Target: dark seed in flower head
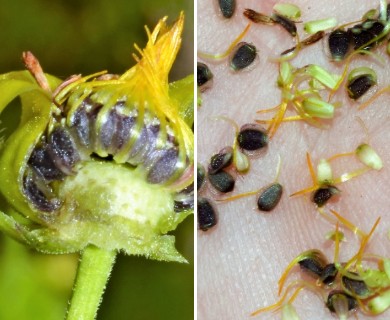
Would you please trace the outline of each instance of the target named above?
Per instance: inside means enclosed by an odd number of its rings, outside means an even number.
[[[348,52],[350,47],[350,43],[351,39],[349,33],[345,31],[340,29],[336,29],[329,35],[328,42],[329,49],[333,60],[338,61],[339,61],[343,60]]]
[[[249,66],[253,63],[256,58],[257,54],[257,52],[256,48],[253,44],[245,43],[247,42],[242,42],[238,44],[237,45],[232,54],[230,60],[230,66],[233,70],[238,71],[248,67]]]
[[[198,198],[197,203],[198,228],[201,230],[206,231],[217,224],[217,216],[215,211],[212,205],[208,199],[204,198]]]
[[[53,160],[50,155],[47,145],[45,145],[40,147],[36,147],[33,151],[28,162],[30,166],[34,169],[35,172],[47,181],[60,180],[65,177],[64,173],[57,168]]]
[[[240,131],[237,137],[237,142],[241,149],[249,151],[255,151],[260,149],[264,147],[268,144],[268,137],[265,131],[261,130],[261,129],[254,126],[252,127],[246,127],[244,126]]]
[[[35,208],[41,211],[46,212],[52,212],[57,210],[60,206],[60,201],[52,196],[49,200],[49,195],[45,194],[51,192],[45,192],[40,189],[37,184],[35,180],[38,180],[40,178],[35,177],[35,179],[30,174],[24,178],[23,185],[23,190],[25,195]],[[44,183],[42,180],[42,184]]]
[[[65,128],[61,127],[56,127],[51,133],[49,137],[49,141],[48,146],[50,154],[54,161],[54,162],[59,169],[66,174],[72,174],[72,170],[74,166],[80,159],[79,153],[78,152],[74,141],[70,134]]]
[[[229,173],[222,170],[214,174],[210,174],[209,173],[208,178],[212,186],[217,190],[223,193],[226,193],[231,191],[234,189],[235,181],[232,175],[229,174]]]
[[[258,209],[262,211],[266,211],[267,212],[272,210],[276,207],[280,200],[283,192],[283,186],[278,183],[273,183],[267,187],[262,190],[257,201]]]
[[[223,169],[224,168],[228,167],[232,162],[233,156],[233,150],[231,147],[227,147],[222,150],[218,153],[212,156],[210,160],[210,163],[208,167],[208,173],[210,174],[214,174]]]
[[[340,304],[336,301],[339,299],[346,299],[348,308],[348,311],[355,310],[358,306],[358,304],[355,298],[340,290],[334,290],[329,293],[326,303],[327,308],[333,313],[337,312],[335,307]]]
[[[220,10],[222,14],[225,18],[231,18],[233,15],[235,11],[236,5],[236,1],[234,0],[218,0]]]
[[[163,150],[161,155],[159,159],[154,163],[148,173],[147,177],[147,181],[151,183],[156,184],[163,183],[170,179],[175,172],[178,159],[178,151],[174,148],[170,148],[172,149]]]
[[[316,190],[313,195],[312,197],[312,201],[319,207],[321,207],[325,205],[330,198],[334,195],[339,193],[340,191],[339,189],[333,186],[328,186],[326,187],[322,187]]]
[[[210,81],[213,79],[213,75],[211,71],[207,65],[203,63],[199,62],[197,64],[197,86],[201,89],[199,90],[204,91],[210,85]]]
[[[347,88],[348,94],[351,99],[356,100],[358,99],[366,93],[370,88],[376,84],[375,80],[370,76],[368,75],[361,75],[354,79],[350,82],[347,84]]]

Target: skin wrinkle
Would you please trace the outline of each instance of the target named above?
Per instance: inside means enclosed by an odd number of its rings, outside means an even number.
[[[334,258],[334,244],[325,240],[325,234],[335,228],[319,216],[308,196],[289,198],[290,194],[311,185],[311,180],[306,164],[306,151],[310,152],[315,166],[320,158],[326,158],[340,152],[349,152],[366,140],[365,132],[354,118],[358,115],[368,128],[370,144],[382,158],[385,167],[379,172],[372,171],[338,186],[342,191],[340,199],[330,203],[328,207],[340,213],[367,233],[379,215],[383,217],[367,248],[367,252],[390,256],[387,233],[390,228],[389,201],[384,191],[390,189],[389,169],[390,163],[390,117],[385,107],[390,97],[390,92],[377,100],[363,111],[356,110],[360,102],[351,102],[344,91],[335,95],[333,101],[341,101],[343,106],[337,110],[330,130],[321,130],[303,123],[283,123],[262,156],[251,161],[251,171],[246,175],[238,176],[233,194],[258,189],[274,181],[278,153],[283,160],[279,181],[286,190],[277,208],[268,214],[256,212],[256,196],[216,205],[220,220],[216,227],[208,232],[198,231],[198,320],[224,319],[280,319],[282,314],[265,313],[253,318],[248,315],[258,308],[277,302],[277,281],[290,261],[303,251],[314,248],[322,250],[330,262]],[[253,43],[260,50],[260,60],[253,70],[239,74],[231,74],[226,59],[220,62],[206,61],[214,75],[214,86],[202,94],[203,104],[198,113],[198,160],[206,166],[212,154],[227,146],[231,146],[234,133],[232,126],[224,121],[214,121],[213,117],[224,115],[234,119],[239,126],[257,119],[266,119],[272,117],[272,113],[256,115],[256,110],[273,107],[280,102],[280,92],[275,85],[278,67],[265,60],[267,56],[276,54],[290,47],[291,37],[280,27],[271,27],[253,24],[247,35],[241,40]],[[231,20],[226,21],[217,16],[209,1],[198,0],[198,48],[212,53],[222,53],[247,24],[247,19],[241,15],[245,7],[269,14],[275,1],[238,1],[236,15]],[[377,2],[360,2],[358,8],[353,0],[338,2],[333,0],[325,2],[295,0],[290,2],[298,5],[302,11],[302,21],[335,16],[342,23],[356,20],[371,7],[378,6]],[[301,319],[334,319],[317,296],[309,291],[302,291],[294,304]],[[316,63],[333,72],[341,73],[344,64],[329,63],[321,41],[302,51],[291,63],[299,67],[309,63]],[[378,74],[378,89],[390,84],[389,79],[390,68],[385,68],[369,57],[359,57],[350,66],[357,67],[362,65],[372,67]],[[341,243],[340,260],[346,261],[357,252],[359,241],[350,231],[342,229],[348,241]],[[352,159],[339,159],[334,162],[334,171],[339,174],[358,167],[358,162]],[[359,319],[389,319],[389,311],[376,317],[368,317],[358,312]],[[266,49],[261,48],[268,38],[276,39],[281,45],[266,44]],[[390,63],[382,47],[374,51]],[[289,279],[296,279],[302,277],[296,268]],[[204,188],[201,195],[209,195],[208,189]]]

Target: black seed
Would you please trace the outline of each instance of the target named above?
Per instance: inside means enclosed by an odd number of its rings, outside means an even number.
[[[347,88],[348,94],[351,99],[356,100],[358,99],[366,93],[372,86],[376,84],[376,83],[372,77],[368,75],[361,75],[352,80],[349,84],[348,82]]]
[[[331,264],[327,264],[324,268],[320,278],[322,283],[323,283],[326,285],[331,285],[334,281],[337,275],[338,271],[334,263],[329,263]]]
[[[205,170],[202,165],[198,163],[197,166],[197,190],[199,191],[203,185],[205,180],[205,174],[206,176]]]
[[[301,270],[313,277],[316,278],[320,278],[323,272],[325,265],[324,261],[317,259],[315,259],[308,257],[298,262],[300,266]]]
[[[89,147],[91,143],[90,140],[90,125],[89,118],[87,113],[86,106],[89,102],[90,100],[85,99],[82,104],[75,112],[73,116],[72,121],[71,128],[74,128],[74,132],[75,131],[81,145],[86,146],[84,147]]]
[[[111,110],[108,114],[106,120],[102,125],[100,132],[100,140],[102,144],[104,149],[109,153],[112,153],[112,150],[111,150],[113,146],[112,141],[117,128],[117,115],[115,111],[116,110]]]
[[[343,30],[337,29],[330,34],[328,40],[329,49],[333,60],[338,61],[339,61],[343,60],[348,52],[349,51],[351,38],[349,33]]]
[[[297,33],[297,29],[294,21],[291,20],[281,15],[277,14],[273,14],[271,17],[272,20],[282,26],[286,31],[290,33],[291,36],[295,37]]]
[[[52,132],[49,137],[48,149],[58,169],[59,169],[66,174],[72,174],[72,169],[76,163],[80,160],[80,157],[75,143],[69,132],[65,128],[61,127],[56,127]]]
[[[52,158],[48,149],[47,144],[41,147],[37,147],[34,149],[28,162],[31,167],[33,168],[36,173],[47,181],[60,180],[65,177],[64,173],[57,168]]]
[[[213,77],[213,75],[209,68],[206,64],[199,62],[197,64],[197,85],[201,90],[202,91],[207,88],[209,81],[211,81]]]
[[[130,133],[132,128],[135,124],[136,122],[136,118],[134,117],[125,116],[120,114],[117,114],[117,122],[116,131],[113,138],[112,143],[114,148],[118,151],[126,144],[130,136]]]
[[[155,150],[159,132],[159,125],[145,125],[142,129],[139,136],[137,140],[132,147],[129,154],[129,158],[128,162],[133,165],[137,165],[143,163],[146,167],[148,166],[161,156],[162,150]]]
[[[371,27],[368,29],[367,30],[373,34],[375,36],[379,36],[382,32],[384,30],[385,26],[382,22],[374,20],[372,23]]]
[[[250,128],[244,128],[246,127],[240,129],[240,131],[237,137],[237,142],[241,149],[249,151],[255,151],[260,149],[264,147],[268,144],[268,137],[266,133],[262,130],[259,128],[254,127]]]
[[[25,195],[35,208],[41,211],[46,212],[52,212],[60,208],[60,201],[52,196],[50,190],[45,192],[39,188],[36,182],[40,180],[37,177],[33,178],[32,175],[29,175],[24,178],[23,185],[23,190]],[[44,185],[44,181],[40,181],[42,185]]]
[[[251,9],[245,9],[243,13],[245,17],[255,23],[261,23],[271,25],[275,24],[271,17],[255,11]]]
[[[147,177],[148,182],[156,184],[163,183],[170,179],[175,172],[178,159],[178,153],[177,149],[173,148],[171,149],[163,150],[161,155],[159,159],[155,162],[149,171]]]
[[[217,154],[213,155],[210,160],[210,163],[208,167],[208,173],[210,174],[214,174],[223,169],[224,168],[228,167],[232,162],[233,156],[233,148],[229,147],[222,150]]]
[[[386,18],[388,22],[390,19],[390,4],[388,4],[387,7]]]
[[[346,276],[342,276],[342,281],[344,289],[353,295],[358,297],[361,298],[365,298],[369,296],[370,295],[370,291],[367,286],[363,280],[357,280],[349,278]],[[357,273],[351,272],[351,274],[358,276],[358,274]]]
[[[194,183],[192,183],[192,184],[185,188],[175,195],[174,200],[174,210],[175,212],[179,212],[187,210],[193,210],[194,208]]]
[[[236,1],[234,0],[218,0],[219,4],[220,10],[222,14],[225,18],[231,18],[233,15],[235,11],[236,5]]]
[[[257,201],[257,203],[259,210],[264,211],[270,211],[274,209],[279,202],[281,198],[283,191],[283,187],[279,183],[275,183],[263,189]]]
[[[232,175],[224,171],[220,171],[215,174],[209,174],[208,177],[211,184],[215,189],[223,193],[226,193],[231,191],[234,189],[235,181]]]
[[[240,42],[236,47],[231,57],[230,62],[230,67],[234,70],[236,71],[241,70],[247,67],[253,63],[256,58],[257,54],[257,51],[255,46],[251,44],[244,42]]]
[[[331,312],[336,312],[335,307],[336,304],[338,299],[347,299],[348,307],[348,311],[355,310],[358,306],[358,304],[355,298],[342,291],[338,290],[334,290],[329,293],[327,300],[326,305]]]
[[[216,213],[213,207],[207,198],[198,198],[197,203],[198,228],[201,230],[206,231],[217,224],[217,218]]]
[[[316,190],[313,195],[312,197],[312,201],[319,207],[321,207],[326,204],[329,199],[334,195],[339,193],[340,192],[339,189],[333,186],[328,186],[326,187],[322,187]]]
[[[349,31],[352,38],[352,41],[354,45],[354,50],[356,50],[360,48],[364,50],[368,50],[372,48],[374,45],[374,43],[367,45],[366,44],[376,37],[369,31],[362,29],[361,29],[360,25],[359,27],[355,26],[354,28],[347,30]]]

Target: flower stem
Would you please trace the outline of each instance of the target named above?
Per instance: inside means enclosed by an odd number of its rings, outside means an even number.
[[[82,253],[74,285],[73,291],[68,310],[66,320],[91,320],[95,319],[99,306],[101,302],[103,293],[114,263],[116,255],[116,251],[108,251],[91,245],[86,247]]]

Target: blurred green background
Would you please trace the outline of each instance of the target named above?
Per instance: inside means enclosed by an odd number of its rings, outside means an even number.
[[[136,43],[142,48],[146,42],[145,25],[152,29],[163,16],[168,15],[171,23],[177,18],[180,11],[184,10],[186,17],[185,29],[182,48],[171,74],[171,82],[193,73],[193,53],[194,33],[193,0],[176,0],[172,1],[156,0],[129,1],[125,0],[0,0],[0,39],[2,46],[0,53],[0,73],[24,69],[21,57],[23,51],[30,50],[39,60],[45,71],[64,79],[73,74],[88,74],[107,69],[111,73],[122,73],[134,64],[131,54],[136,52],[132,44]],[[190,261],[188,265],[151,261],[144,258],[119,255],[106,291],[98,316],[100,320],[193,319],[194,307],[194,282],[193,217],[189,217],[175,232],[177,249]],[[1,235],[0,240],[0,320],[52,320],[63,319],[78,261],[78,255],[55,256],[38,254]]]

